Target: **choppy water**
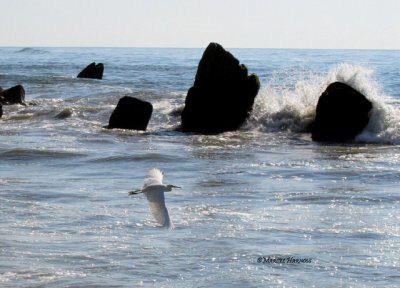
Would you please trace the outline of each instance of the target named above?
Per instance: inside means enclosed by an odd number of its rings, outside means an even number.
[[[262,86],[250,119],[240,131],[208,136],[185,134],[173,131],[180,120],[169,113],[183,105],[188,88],[192,85],[203,49],[0,48],[0,86],[7,88],[21,83],[25,88],[27,101],[37,105],[26,106],[3,106],[4,114],[0,122],[0,287],[135,287],[140,286],[173,287],[398,287],[400,283],[400,212],[400,130],[400,72],[400,51],[307,50],[229,49],[251,72],[259,75]],[[355,144],[339,145],[313,143],[308,134],[299,133],[312,118],[318,97],[328,84],[337,80],[346,82],[366,95],[374,104],[371,121]],[[160,167],[166,174],[165,182],[184,187],[167,195],[166,199],[175,230],[159,229],[149,213],[145,197],[127,197],[127,191],[141,187],[145,173],[152,167]],[[147,132],[103,129],[119,98],[128,95],[152,102],[154,110]],[[80,70],[92,61],[105,63],[104,80],[75,79]],[[308,259],[310,263],[291,263],[293,259]]]

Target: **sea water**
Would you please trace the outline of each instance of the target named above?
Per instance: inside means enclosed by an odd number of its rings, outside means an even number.
[[[7,88],[19,84],[25,86],[27,106],[4,106],[0,126],[0,286],[5,287],[345,287],[398,287],[400,283],[400,189],[400,72],[400,51],[337,50],[227,49],[260,78],[261,86],[251,116],[239,131],[207,136],[177,132],[181,118],[173,112],[183,107],[187,91],[193,85],[198,63],[205,49],[91,48],[0,48],[0,86]],[[368,125],[352,144],[322,144],[313,142],[304,129],[313,119],[319,95],[334,81],[342,81],[362,92],[374,105]],[[164,182],[183,187],[166,194],[166,202],[175,230],[159,228],[149,212],[145,196],[128,197],[128,191],[140,188],[147,171],[155,166],[165,172]],[[154,110],[146,132],[103,129],[119,99],[126,95],[151,102]],[[105,63],[104,80],[76,79],[79,71],[93,61]]]

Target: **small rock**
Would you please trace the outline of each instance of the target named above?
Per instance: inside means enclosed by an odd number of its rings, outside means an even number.
[[[143,101],[133,97],[125,96],[120,99],[117,105],[110,118],[108,127],[109,129],[116,128],[136,130],[141,130],[145,131],[152,114],[153,109],[152,105],[148,102]]]
[[[104,65],[101,63],[96,64],[95,62],[94,62],[90,64],[85,68],[78,74],[77,78],[82,78],[99,79],[101,80],[103,76],[104,69]]]
[[[2,103],[10,105],[15,104],[20,104],[25,106],[25,90],[22,85],[17,85],[15,86],[10,88],[2,91]]]

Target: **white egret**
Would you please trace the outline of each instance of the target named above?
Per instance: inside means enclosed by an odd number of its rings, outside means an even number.
[[[138,190],[129,192],[129,195],[135,195],[140,193],[144,193],[149,203],[149,207],[152,214],[157,221],[162,227],[166,227],[172,229],[174,228],[169,216],[168,211],[165,204],[165,199],[164,192],[168,192],[172,190],[172,188],[182,188],[177,186],[171,185],[165,185],[162,183],[163,177],[163,172],[156,168],[152,168],[154,169],[149,170],[146,176],[145,176],[143,188]]]

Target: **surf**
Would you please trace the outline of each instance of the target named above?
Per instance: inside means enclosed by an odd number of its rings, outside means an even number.
[[[271,82],[264,83],[255,101],[252,113],[244,128],[247,130],[252,130],[268,132],[273,132],[284,131],[297,133],[306,131],[307,126],[312,122],[315,117],[315,110],[319,97],[329,84],[337,81],[345,83],[362,93],[373,103],[373,108],[370,114],[370,119],[368,125],[360,135],[356,138],[356,142],[395,144],[400,143],[400,117],[396,113],[397,100],[393,97],[385,94],[382,89],[377,80],[374,70],[368,67],[343,63],[332,68],[325,73],[316,73],[305,71],[296,79],[292,85],[277,85],[273,74]],[[287,74],[287,77],[293,77],[293,75]]]

